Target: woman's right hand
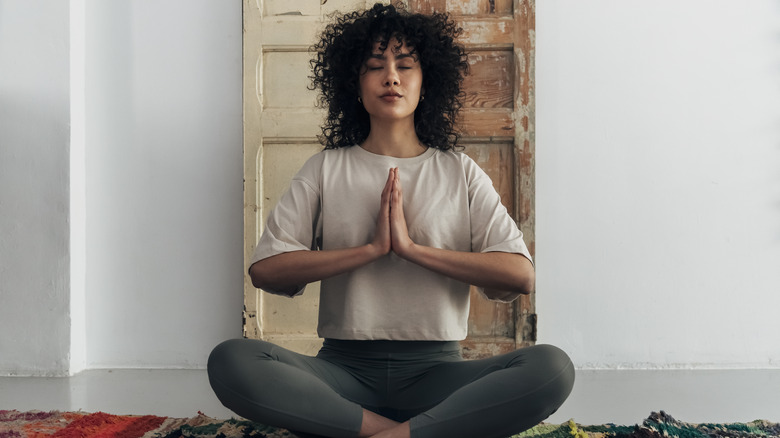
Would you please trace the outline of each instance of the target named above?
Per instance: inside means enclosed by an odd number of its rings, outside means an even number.
[[[396,170],[395,168],[391,168],[388,173],[387,182],[381,194],[381,203],[376,225],[374,238],[370,244],[378,254],[383,255],[388,254],[391,250],[390,212],[390,205],[393,187],[393,183]]]

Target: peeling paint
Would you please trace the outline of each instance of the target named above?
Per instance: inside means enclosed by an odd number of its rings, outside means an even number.
[[[448,5],[448,9],[456,9],[458,13],[465,15],[474,15],[479,13],[480,5],[480,0],[458,0],[456,3],[457,6],[455,6],[450,2]]]

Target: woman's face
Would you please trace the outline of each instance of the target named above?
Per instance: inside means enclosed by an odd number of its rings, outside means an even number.
[[[409,47],[401,44],[394,38],[388,41],[384,50],[382,42],[376,42],[370,55],[362,68],[359,80],[360,92],[364,107],[373,120],[398,120],[410,118],[413,123],[414,113],[420,99],[423,75],[419,61],[416,55],[412,55]]]

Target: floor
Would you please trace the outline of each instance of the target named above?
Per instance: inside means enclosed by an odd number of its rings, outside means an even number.
[[[578,371],[575,387],[569,399],[547,422],[562,423],[573,417],[580,424],[614,423],[632,425],[640,422],[653,411],[663,410],[679,420],[693,423],[708,422],[743,422],[762,419],[780,423],[780,369],[768,370],[681,370],[649,371],[642,370]],[[211,391],[204,370],[124,370],[90,370],[68,378],[0,377],[0,409],[33,410],[83,410],[88,412],[101,411],[117,414],[151,414],[176,417],[191,417],[199,411],[216,418],[228,418],[233,414],[220,404]]]

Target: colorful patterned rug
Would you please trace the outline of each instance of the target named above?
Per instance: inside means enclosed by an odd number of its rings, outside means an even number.
[[[214,419],[200,413],[194,418],[175,418],[151,416],[125,416],[102,413],[70,412],[53,412],[0,410],[0,438],[36,438],[40,437],[85,438],[247,438],[295,438],[293,434],[285,430],[246,421],[233,419],[225,420]],[[652,414],[640,424],[629,426],[618,426],[613,424],[590,426],[579,425],[572,421],[560,425],[542,424],[512,438],[605,438],[609,437],[624,438],[691,438],[724,437],[737,438],[780,437],[780,424],[759,420],[748,423],[716,424],[691,424],[678,421],[662,411]]]

